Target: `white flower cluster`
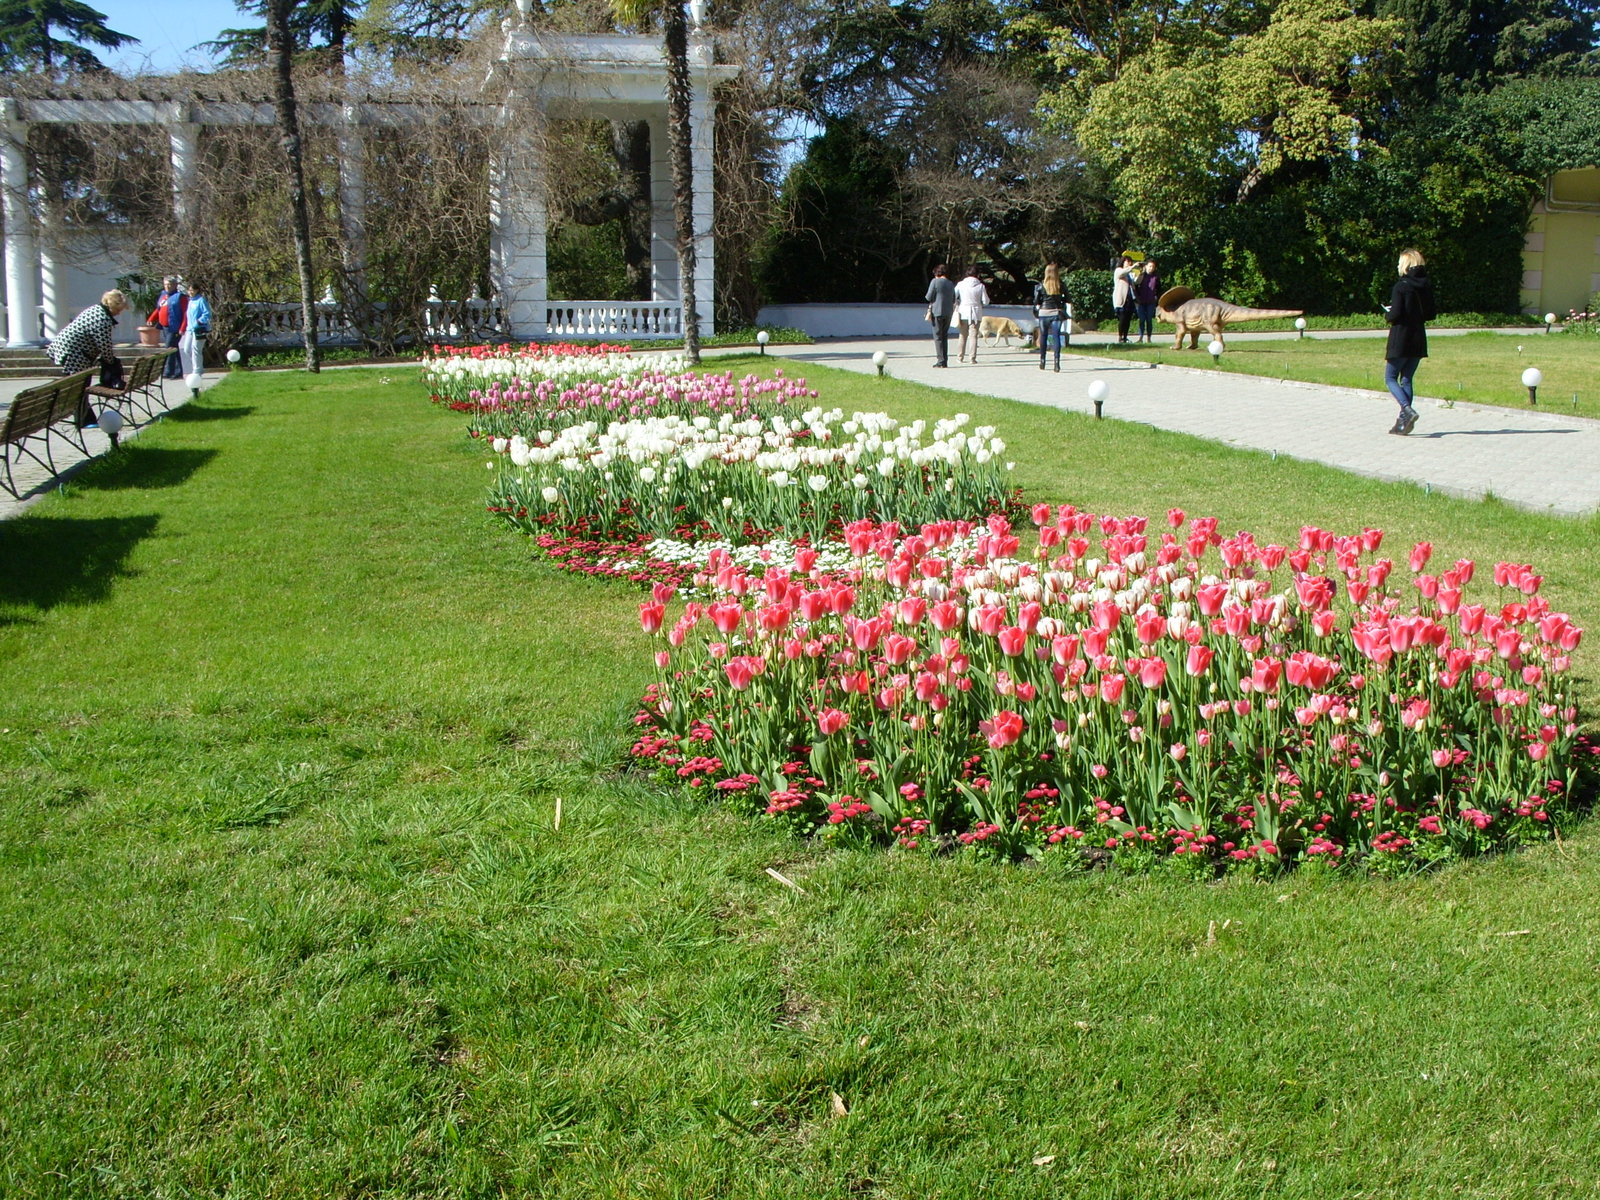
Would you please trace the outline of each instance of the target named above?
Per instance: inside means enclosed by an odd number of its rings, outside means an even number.
[[[930,433],[924,420],[903,425],[884,413],[853,413],[847,421],[842,410],[816,407],[793,419],[780,414],[765,420],[753,419],[665,416],[609,423],[583,422],[559,431],[541,430],[532,441],[517,435],[503,446],[517,468],[558,463],[566,471],[606,471],[622,461],[633,465],[642,483],[669,482],[679,471],[695,473],[708,463],[753,465],[771,486],[781,488],[801,484],[819,493],[840,482],[864,490],[874,474],[886,479],[907,468],[939,467],[951,469],[988,465],[1006,449],[992,427],[979,427],[968,434],[961,432],[969,419],[965,413],[937,422]]]
[[[550,353],[535,355],[508,353],[487,356],[453,355],[431,361],[425,368],[425,381],[435,388],[480,388],[517,381],[531,384],[546,379],[562,381],[581,378],[603,380],[632,375],[643,371],[679,373],[687,369],[687,361],[683,354],[655,354],[645,359],[630,353],[611,353],[600,355]]]

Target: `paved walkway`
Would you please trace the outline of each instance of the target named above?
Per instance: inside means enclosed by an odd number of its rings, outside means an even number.
[[[1517,410],[1417,398],[1420,421],[1410,438],[1388,435],[1397,408],[1388,393],[1257,378],[1196,367],[1159,366],[1094,355],[1094,346],[1075,336],[1074,347],[1086,353],[1063,358],[1061,373],[1039,372],[1036,357],[1016,349],[986,348],[978,365],[957,363],[953,338],[950,368],[934,369],[929,339],[830,340],[810,346],[772,348],[787,358],[867,373],[875,371],[870,356],[881,349],[889,357],[885,367],[894,378],[1091,414],[1086,386],[1098,378],[1110,386],[1103,410],[1108,418],[1134,421],[1242,447],[1322,463],[1382,480],[1411,482],[1448,494],[1476,499],[1489,494],[1521,508],[1572,516],[1600,511],[1600,421],[1543,410]],[[1418,380],[1426,388],[1426,364]],[[1196,362],[1210,362],[1201,350]]]
[[[60,470],[55,476],[28,457],[13,454],[13,478],[21,495],[20,499],[0,488],[0,521],[17,515],[69,480],[89,461],[106,453],[110,448],[110,440],[95,427],[82,431],[90,454],[85,456],[63,436],[52,436],[51,457]],[[14,397],[22,391],[37,386],[47,379],[0,380],[0,420]],[[189,402],[189,389],[182,380],[168,380],[165,390],[169,412]],[[152,424],[133,425],[133,411],[125,405],[120,408],[128,422],[119,434],[119,441],[126,443]],[[221,379],[220,375],[208,380],[208,387]]]

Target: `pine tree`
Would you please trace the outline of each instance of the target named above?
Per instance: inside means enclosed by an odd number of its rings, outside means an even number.
[[[89,71],[104,69],[104,65],[88,45],[114,50],[138,40],[106,27],[106,14],[79,0],[0,0],[0,69],[7,71],[33,70],[53,75],[66,70]],[[66,35],[61,39],[53,35],[54,29]]]

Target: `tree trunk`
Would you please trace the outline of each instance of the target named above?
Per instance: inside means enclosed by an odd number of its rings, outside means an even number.
[[[693,221],[693,175],[690,115],[691,87],[687,57],[687,19],[683,0],[666,0],[662,10],[667,82],[669,150],[672,163],[675,220],[685,354],[690,366],[699,366],[700,354],[695,278],[696,262]]]
[[[627,198],[629,207],[620,220],[624,261],[631,300],[648,300],[651,294],[650,222],[651,214],[651,190],[650,133],[648,121],[618,121],[612,123],[614,156],[618,165],[621,191]]]
[[[302,151],[292,73],[294,47],[289,25],[289,13],[294,0],[269,0],[267,8],[267,29],[268,41],[275,67],[275,103],[280,139],[290,165],[290,195],[295,246],[300,282],[306,369],[314,373],[321,369],[316,327],[316,298],[311,255],[311,242]]]

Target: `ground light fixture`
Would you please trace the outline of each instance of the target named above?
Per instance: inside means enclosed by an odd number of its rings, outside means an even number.
[[[1103,419],[1103,404],[1109,394],[1109,384],[1101,379],[1095,379],[1088,384],[1087,395],[1093,404],[1095,419]]]
[[[1543,319],[1545,326],[1545,331],[1548,335],[1552,327],[1556,322],[1557,318],[1555,312],[1549,312],[1544,315]]]
[[[1529,367],[1521,374],[1521,382],[1527,389],[1530,406],[1537,406],[1537,389],[1542,381],[1542,372],[1536,367]]]
[[[110,440],[114,448],[119,444],[119,434],[124,424],[124,418],[116,409],[106,409],[100,413],[96,422],[97,426]]]
[[[766,351],[766,347],[770,341],[770,333],[766,330],[760,330],[756,335],[756,340],[760,348],[760,354],[765,355]]]
[[[1224,352],[1225,348],[1224,343],[1219,339],[1213,339],[1208,345],[1207,350],[1213,358],[1214,364],[1220,364],[1220,358]]]
[[[881,377],[885,374],[886,353],[880,350],[873,353],[872,360],[879,376]]]
[[[1307,326],[1307,320],[1303,316],[1295,318],[1294,325],[1299,339],[1304,339]]]
[[[226,359],[230,365],[238,365],[242,360],[242,354],[238,349],[234,348],[229,350],[226,355]]]

